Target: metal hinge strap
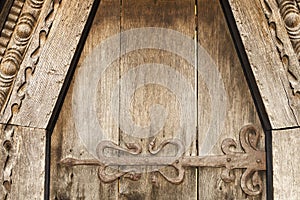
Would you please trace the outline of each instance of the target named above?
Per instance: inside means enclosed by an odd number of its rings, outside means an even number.
[[[170,139],[165,141],[155,149],[155,142],[150,142],[148,150],[152,156],[137,156],[142,152],[142,148],[136,144],[131,144],[126,147],[128,148],[123,148],[110,141],[102,141],[98,146],[97,151],[99,159],[90,159],[82,160],[71,158],[66,158],[60,161],[60,164],[67,166],[90,165],[99,166],[99,178],[104,182],[112,182],[123,176],[132,180],[139,180],[141,173],[137,173],[133,170],[129,170],[131,166],[154,166],[171,166],[177,170],[177,177],[170,177],[162,172],[160,168],[153,170],[153,172],[158,172],[168,181],[175,184],[180,184],[184,179],[185,167],[204,167],[225,168],[221,176],[222,180],[226,182],[231,182],[235,180],[235,176],[230,171],[234,169],[246,169],[241,178],[241,187],[246,194],[251,195],[257,195],[261,193],[263,188],[261,178],[258,174],[258,171],[266,171],[266,156],[265,151],[258,150],[257,146],[261,135],[253,125],[246,125],[240,131],[240,143],[243,151],[236,151],[237,147],[237,143],[232,139],[228,138],[223,141],[221,147],[224,155],[192,156],[180,156],[183,154],[178,154],[174,157],[157,157],[156,154],[168,144],[177,145],[180,153],[183,147],[178,139]],[[106,149],[113,149],[131,154],[131,157],[120,156],[122,157],[111,157],[105,156],[103,152]],[[107,174],[105,168],[115,166],[121,167],[113,174]],[[122,167],[126,167],[121,170],[119,169]]]

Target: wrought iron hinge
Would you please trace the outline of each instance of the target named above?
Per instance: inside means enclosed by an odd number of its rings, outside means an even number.
[[[222,180],[226,182],[231,182],[235,180],[235,176],[230,172],[235,169],[245,169],[241,177],[241,187],[244,192],[249,195],[256,195],[261,194],[263,187],[261,178],[257,172],[266,170],[266,156],[265,151],[261,151],[257,147],[260,138],[260,134],[253,125],[247,125],[240,130],[239,139],[243,151],[236,151],[238,144],[232,139],[228,138],[223,141],[221,147],[224,154],[222,155],[194,156],[186,156],[176,155],[176,159],[173,157],[158,157],[154,156],[167,145],[176,145],[179,149],[178,153],[184,147],[179,139],[170,139],[163,142],[157,147],[154,139],[148,146],[148,150],[152,156],[146,157],[145,156],[141,157],[134,156],[126,157],[122,156],[112,157],[108,157],[103,154],[105,149],[113,149],[133,155],[138,155],[142,152],[142,148],[137,144],[128,144],[127,148],[123,148],[110,141],[102,141],[98,146],[97,150],[99,159],[83,160],[72,158],[66,158],[60,161],[60,164],[67,166],[90,165],[99,166],[98,174],[101,181],[108,183],[114,181],[123,176],[132,180],[139,180],[142,173],[138,173],[133,170],[130,170],[130,166],[146,166],[150,167],[161,166],[169,166],[175,168],[177,172],[176,177],[171,177],[163,173],[160,167],[152,171],[158,172],[168,181],[175,184],[179,184],[183,182],[186,167],[204,167],[225,168],[221,176]],[[116,173],[108,174],[105,169],[112,166],[123,167],[127,168],[123,170],[118,170]]]

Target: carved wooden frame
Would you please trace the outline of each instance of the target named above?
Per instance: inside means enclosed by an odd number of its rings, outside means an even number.
[[[57,114],[65,92],[63,88],[67,86],[69,81],[68,76],[72,74],[69,69],[76,63],[76,54],[78,54],[78,44],[83,41],[82,34],[86,32],[85,27],[92,20],[87,18],[91,11],[96,8],[99,1],[88,0],[83,2],[83,12],[75,13],[71,10],[79,7],[73,3],[67,3],[63,0],[14,0],[0,35],[0,121],[5,127],[0,134],[9,135],[16,126],[42,129],[46,132],[52,128],[51,122]],[[245,0],[238,1],[230,0],[228,4],[235,19],[238,32],[250,67],[248,70],[252,73],[253,87],[257,87],[258,94],[253,95],[261,101],[260,105],[265,112],[268,123],[265,127],[267,132],[276,129],[299,127],[300,111],[299,107],[300,79],[299,63],[300,53],[300,27],[299,0],[254,0],[254,9],[259,8],[250,14],[244,11],[251,8]],[[72,34],[67,53],[60,52],[58,47],[67,43],[58,44],[62,30]],[[72,27],[68,27],[66,21],[71,20],[62,14],[67,13],[73,16],[77,14],[82,17],[74,31]],[[284,96],[287,100],[278,101],[266,87],[269,83],[264,77],[270,76],[274,81],[275,89],[274,93],[279,96]],[[248,33],[251,28],[261,30],[257,31],[266,37],[262,38],[251,37],[256,33]],[[53,63],[49,62],[56,57],[60,60],[63,56],[67,61],[50,67]],[[41,93],[35,92],[36,88],[42,88],[52,84],[56,84],[55,88],[46,89]],[[266,54],[270,55],[272,62],[260,62]],[[259,44],[266,44],[263,46],[251,46],[252,42]],[[48,105],[41,111],[41,102]],[[264,16],[264,20],[257,20],[257,18]],[[10,149],[3,143],[4,149]],[[56,48],[56,53],[53,52],[52,48]],[[41,187],[44,187],[44,183],[40,183]]]
[[[76,62],[75,53],[79,51],[87,28],[91,21],[90,14],[97,6],[100,1],[87,0],[79,4],[75,1],[51,0],[11,0],[13,5],[6,4],[5,11],[0,14],[6,18],[1,24],[0,41],[0,145],[0,198],[27,199],[34,197],[38,199],[48,198],[49,192],[47,180],[48,173],[46,169],[50,162],[47,156],[49,137],[56,114],[55,109],[59,110],[60,102],[67,84],[64,84],[71,74],[71,62]],[[66,46],[66,50],[63,54],[59,50],[60,45]],[[67,26],[75,22],[79,25],[75,27]],[[71,39],[61,37],[66,32]],[[30,135],[34,135],[30,140],[22,141]],[[28,188],[32,188],[29,194]],[[36,153],[36,157],[31,156]],[[25,148],[26,152],[22,152]]]

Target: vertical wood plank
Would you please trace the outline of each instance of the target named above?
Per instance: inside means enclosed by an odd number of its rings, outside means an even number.
[[[300,150],[300,145],[299,128],[295,129],[285,130],[278,130],[272,131],[272,138],[273,170],[273,181],[274,199],[293,199],[295,200],[300,198],[300,164],[299,166],[300,160],[299,152]]]
[[[120,139],[120,144],[130,143],[134,142],[142,145],[143,149],[142,154],[146,156],[150,153],[147,150],[149,144],[155,137],[157,146],[165,140],[176,136],[175,132],[179,130],[179,124],[181,115],[180,108],[184,102],[180,102],[178,95],[173,93],[164,85],[154,82],[149,84],[148,80],[158,79],[162,72],[157,68],[157,64],[163,64],[176,71],[187,80],[187,83],[194,89],[195,76],[193,64],[189,63],[178,55],[161,49],[147,48],[130,51],[130,41],[125,39],[121,41],[121,54],[126,53],[121,59],[121,79],[126,77],[126,74],[135,71],[130,83],[121,84],[121,89],[120,98],[131,98],[131,108],[128,108],[132,117],[134,123],[142,127],[149,126],[151,120],[156,119],[160,119],[163,114],[168,113],[163,128],[154,136],[149,132],[148,138],[146,133],[142,138],[132,137],[131,133],[121,132]],[[135,28],[158,27],[177,31],[193,40],[195,28],[194,17],[194,0],[188,0],[179,1],[149,0],[137,1],[133,0],[123,0],[122,5],[121,26],[123,31],[131,30]],[[196,169],[187,169],[185,176],[184,182],[179,185],[175,185],[168,182],[158,174],[154,177],[149,173],[143,174],[140,180],[135,182],[124,178],[120,179],[120,199],[196,199]],[[165,112],[158,116],[151,118],[151,106],[159,105],[165,108]],[[175,84],[179,78],[170,73],[163,78],[169,82]],[[126,97],[126,90],[137,87],[136,91],[132,97]],[[193,42],[187,49],[191,55],[195,54]],[[172,176],[177,173],[170,169],[162,169]],[[187,154],[196,154],[195,144]],[[161,41],[162,47],[169,44],[163,41],[171,38],[166,38]],[[158,40],[154,40],[148,43],[154,44]],[[183,85],[175,85],[178,89]],[[196,134],[196,130],[194,126],[194,132],[190,134]],[[121,116],[123,111],[121,106],[120,112]],[[182,106],[195,106],[186,104]],[[150,35],[144,35],[147,39]],[[151,171],[148,167],[145,171]],[[152,34],[156,34],[155,29]],[[137,84],[142,82],[142,86]],[[184,133],[180,137],[184,138]]]
[[[261,125],[246,81],[228,29],[219,1],[203,0],[198,0],[197,9],[198,7],[198,40],[201,46],[205,48],[217,66],[217,70],[220,74],[226,93],[226,97],[217,105],[219,112],[213,125],[219,134],[214,146],[210,149],[202,149],[205,144],[203,142],[208,136],[203,133],[201,127],[207,127],[212,122],[207,119],[209,115],[214,115],[212,104],[212,99],[217,97],[211,95],[207,89],[200,83],[203,79],[203,75],[199,69],[198,74],[198,102],[199,108],[205,104],[206,106],[203,112],[198,111],[198,120],[199,132],[198,141],[200,154],[204,152],[207,154],[222,154],[221,147],[222,141],[226,138],[232,138],[239,142],[239,130],[245,125],[251,123],[262,131]],[[241,189],[240,184],[240,177],[242,170],[235,170],[236,179],[231,183],[225,183],[221,178],[222,169],[206,168],[199,168],[199,185],[198,187],[200,199],[245,199],[246,196]],[[206,76],[213,80],[215,77],[212,68],[208,68]],[[250,199],[265,199],[265,188],[264,193],[256,197],[247,197]],[[260,148],[264,149],[264,137],[262,133]],[[226,113],[223,117],[221,109],[225,109]],[[198,57],[200,65],[203,57]],[[221,92],[221,87],[216,92]]]
[[[45,169],[46,131],[42,129],[29,128],[25,127],[0,125],[1,132],[0,133],[0,184],[0,199],[10,200],[17,199],[44,199]]]
[[[53,133],[51,143],[51,178],[50,199],[118,199],[118,181],[111,183],[103,183],[98,179],[98,166],[77,166],[69,167],[58,165],[59,161],[67,157],[72,157],[78,159],[93,159],[94,157],[90,153],[85,143],[80,139],[78,127],[76,118],[80,119],[84,123],[88,123],[90,119],[89,112],[80,113],[80,116],[75,116],[77,111],[74,106],[74,99],[81,100],[89,105],[90,109],[97,111],[97,119],[109,140],[118,142],[118,128],[117,123],[112,118],[109,109],[111,98],[111,92],[115,86],[119,77],[119,65],[118,60],[109,67],[104,74],[83,74],[84,70],[82,68],[91,66],[84,64],[84,60],[94,52],[100,44],[113,35],[120,33],[120,5],[118,0],[102,0],[100,4],[95,17],[74,75],[73,79],[66,97]],[[78,87],[85,92],[90,91],[97,87],[97,98],[96,102],[91,102],[91,99],[86,99],[86,95],[78,96],[74,94],[74,87]],[[100,77],[97,85],[89,85],[87,80],[92,78]],[[75,84],[79,76],[84,77],[84,83],[79,84]],[[88,127],[85,127],[86,131],[86,137],[90,137]],[[96,62],[91,64],[99,66]]]

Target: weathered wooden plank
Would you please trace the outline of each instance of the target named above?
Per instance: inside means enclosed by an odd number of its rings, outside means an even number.
[[[149,156],[148,145],[156,137],[156,147],[165,140],[169,139],[178,138],[183,141],[191,135],[196,135],[196,129],[195,125],[185,124],[185,127],[180,127],[180,123],[184,123],[184,119],[189,119],[193,122],[196,116],[195,103],[189,101],[189,92],[194,96],[195,92],[194,43],[193,39],[195,30],[194,1],[190,0],[176,1],[159,1],[147,0],[143,1],[125,0],[122,3],[122,19],[121,23],[122,31],[133,31],[132,38],[128,37],[121,38],[121,74],[120,79],[127,80],[120,83],[120,121],[124,120],[123,116],[130,115],[132,123],[139,127],[151,127],[147,130],[139,131],[135,134],[128,129],[120,131],[120,144],[131,143],[136,143],[141,145],[143,149],[142,156]],[[141,179],[135,182],[124,178],[120,178],[120,199],[197,199],[196,174],[196,169],[187,169],[183,183],[176,185],[170,183],[157,173],[156,175],[149,174],[142,174]],[[175,153],[173,149],[172,145],[167,145],[162,153],[154,156],[165,156],[169,153],[171,155]],[[172,38],[169,34],[171,30],[177,31],[185,37],[190,39],[181,40],[177,37]],[[168,174],[172,177],[176,177],[176,170],[167,168],[162,171]],[[196,154],[196,144],[191,149],[187,149],[187,155]],[[144,172],[151,172],[151,168],[139,169]],[[191,116],[186,115],[185,110],[191,110]],[[126,100],[131,102],[124,107]],[[180,97],[182,94],[186,95],[186,99]],[[131,94],[132,89],[135,92]],[[157,130],[158,126],[162,128]],[[185,57],[182,55],[189,55]]]
[[[39,7],[41,11],[39,17],[35,20],[39,22],[36,27],[31,27],[33,32],[30,42],[22,60],[17,60],[17,63],[23,63],[19,66],[16,66],[18,72],[14,80],[13,88],[11,90],[11,97],[8,92],[7,101],[3,106],[1,120],[2,123],[7,123],[8,121],[12,124],[42,128],[46,128],[48,125],[60,93],[83,31],[94,1],[90,0],[79,3],[75,1],[55,1],[47,0],[44,2],[35,2],[34,6]],[[27,11],[36,15],[37,11],[35,7],[31,9]],[[20,32],[24,27],[20,25]]]
[[[83,124],[90,122],[89,111],[95,112],[102,129],[106,131],[108,139],[123,145],[134,141],[142,144],[144,149],[154,137],[149,133],[148,139],[136,139],[121,132],[122,136],[119,142],[118,119],[112,119],[112,108],[118,111],[118,107],[110,108],[112,101],[116,101],[112,92],[116,88],[118,79],[126,77],[126,73],[142,64],[162,64],[170,66],[173,70],[147,71],[150,67],[135,74],[133,87],[138,86],[131,101],[131,111],[133,121],[141,126],[146,126],[150,119],[161,118],[156,111],[155,116],[151,116],[151,104],[163,105],[169,114],[166,118],[168,122],[157,137],[156,142],[160,143],[165,138],[174,137],[174,131],[179,130],[180,106],[194,106],[185,101],[180,102],[169,88],[165,89],[161,83],[157,85],[148,80],[159,78],[163,73],[178,72],[175,78],[169,74],[163,77],[177,88],[190,89],[177,83],[182,74],[188,84],[198,91],[198,108],[206,107],[194,116],[199,116],[199,129],[206,129],[212,121],[216,131],[223,131],[214,148],[202,147],[203,142],[209,144],[215,139],[209,140],[200,130],[198,139],[199,153],[220,154],[221,141],[226,137],[233,136],[226,133],[234,133],[237,139],[238,130],[246,123],[253,123],[261,127],[246,83],[242,75],[242,71],[234,49],[224,22],[220,7],[216,8],[216,2],[198,1],[199,13],[199,40],[212,56],[218,67],[221,77],[207,76],[218,83],[220,77],[224,83],[227,95],[225,107],[223,99],[215,98],[223,102],[206,108],[216,93],[223,94],[222,88],[217,85],[216,91],[212,91],[205,81],[205,74],[199,69],[196,75],[193,67],[194,63],[180,57],[182,52],[168,52],[164,48],[170,50],[169,42],[164,45],[164,40],[151,40],[152,43],[161,43],[161,49],[136,49],[132,51],[129,47],[130,40],[114,38],[120,45],[120,56],[110,64],[103,74],[79,70],[93,62],[84,63],[84,59],[93,53],[98,44],[120,30],[120,24],[123,30],[153,26],[174,29],[192,38],[195,30],[194,17],[194,1],[138,1],[122,1],[122,16],[120,16],[119,1],[103,1],[86,44],[74,79],[85,76],[81,89],[85,91],[80,95],[73,94],[73,89],[80,86],[72,83],[52,138],[52,169],[51,199],[99,199],[103,198],[116,199],[130,199],[135,198],[152,199],[156,198],[197,199],[197,178],[195,169],[188,170],[184,182],[180,185],[172,185],[160,176],[145,175],[138,183],[122,178],[118,187],[118,183],[104,184],[99,181],[97,167],[89,166],[66,167],[58,164],[61,159],[68,157],[83,159],[92,157],[89,153],[91,147],[83,142],[78,133],[79,129],[76,123],[81,120]],[[46,1],[40,16],[40,22],[37,27],[20,69],[10,98],[0,122],[44,128],[48,125],[80,37],[93,1],[87,1],[80,3],[63,1]],[[199,198],[244,198],[237,179],[235,183],[224,184],[220,179],[220,170],[201,169],[199,175]],[[22,187],[37,187],[38,196],[42,194],[41,183],[44,172],[40,162],[45,161],[43,153],[43,159],[36,159],[41,172],[36,174],[38,181],[28,186],[21,181],[25,179],[31,180],[34,176],[21,171],[28,168],[15,168],[15,180],[22,184],[10,184],[4,180],[0,192],[6,194],[10,189],[12,194],[25,191]],[[297,120],[288,104],[284,104],[281,122],[277,116],[270,115],[274,127],[292,126]],[[41,129],[19,128],[16,129],[34,130],[23,139],[34,144],[41,140],[39,150],[43,149],[45,132]],[[178,46],[191,55],[195,54],[194,43],[182,43]],[[72,106],[81,100],[92,108],[81,113]],[[94,91],[97,87],[96,103],[84,95]],[[124,95],[132,85],[120,83],[120,90]],[[268,113],[275,105],[268,104],[270,93],[264,98]],[[217,117],[214,113],[216,108],[226,108],[228,114],[224,116],[219,111]],[[278,87],[276,91],[282,92],[289,87],[288,82],[284,82],[284,86]],[[185,155],[194,155],[196,151],[196,144]],[[0,159],[0,163],[6,163],[4,148]],[[222,117],[228,117],[224,123],[226,128],[222,128]],[[89,80],[96,80],[101,76],[96,84],[90,84]],[[93,126],[81,127],[88,132]],[[137,84],[140,80],[145,83],[142,88]],[[206,118],[209,113],[216,121]],[[63,45],[63,52],[55,51]],[[264,194],[253,198],[255,199],[264,198]],[[102,58],[96,57],[95,64]],[[181,94],[188,94],[187,89]],[[216,10],[217,15],[210,14]],[[236,171],[237,178],[241,172]],[[164,170],[170,174],[172,170]],[[211,68],[207,73],[214,72]],[[91,136],[88,141],[93,143]],[[281,82],[276,79],[276,85]],[[263,84],[260,89],[265,90]],[[37,132],[44,132],[33,136]],[[23,154],[16,154],[17,158]],[[280,74],[279,78],[286,77]]]
[[[273,181],[274,199],[295,199],[295,200],[300,198],[300,164],[299,166],[300,160],[299,152],[300,150],[300,145],[299,128],[295,129],[285,130],[280,130],[272,131],[272,144],[273,166]]]
[[[41,129],[4,125],[0,125],[0,145],[1,143],[0,152],[0,199],[6,200],[13,199],[44,199],[45,170],[46,144],[46,131]]]
[[[230,0],[229,3],[236,21],[236,24],[242,40],[255,80],[272,128],[276,129],[281,128],[299,126],[298,117],[299,116],[297,106],[292,106],[292,104],[298,97],[293,96],[292,89],[288,77],[289,76],[288,69],[284,67],[276,48],[276,42],[278,42],[278,38],[273,38],[271,31],[274,31],[269,26],[263,10],[262,1],[256,0],[250,2],[246,0],[238,1],[234,1]],[[269,9],[268,6],[263,9]]]
[[[107,66],[107,70],[102,73],[97,73],[95,69],[101,67],[101,62],[96,61],[101,59],[100,54],[97,48],[101,43],[105,43],[107,39],[120,32],[120,6],[118,0],[105,0],[101,1],[86,41],[70,87],[65,99],[51,139],[51,171],[50,194],[50,199],[118,199],[118,181],[111,183],[103,183],[98,179],[98,166],[78,166],[68,167],[58,164],[63,158],[70,157],[80,159],[90,159],[96,156],[89,151],[96,147],[97,143],[89,144],[85,142],[96,140],[95,142],[100,142],[90,135],[96,135],[90,131],[98,125],[92,122],[100,123],[96,130],[96,134],[106,134],[107,139],[118,143],[118,127],[117,122],[112,117],[110,106],[112,97],[111,93],[116,85],[119,77],[119,64],[118,59],[112,64]],[[95,89],[97,90],[96,102],[89,98],[90,93]],[[75,105],[82,102],[88,106],[88,110],[80,110],[81,106]],[[86,63],[87,58],[95,59],[94,62]],[[108,59],[110,53],[106,52],[104,59]],[[89,84],[91,80],[96,82],[96,84]],[[95,111],[96,116],[90,114]],[[116,42],[119,44],[119,38]],[[87,124],[84,126],[80,125]]]
[[[197,6],[198,12],[198,41],[200,45],[198,52],[198,125],[199,128],[198,133],[199,155],[215,155],[222,154],[221,147],[222,141],[226,138],[234,138],[238,141],[240,129],[247,124],[253,124],[262,132],[260,121],[255,107],[238,57],[219,1],[203,0],[198,0]],[[199,197],[205,199],[265,199],[265,174],[261,174],[264,182],[263,194],[254,197],[246,195],[241,188],[241,184],[240,177],[243,170],[236,170],[233,172],[236,177],[232,182],[227,183],[221,179],[222,175],[223,169],[218,169],[205,167],[199,169],[198,181],[199,179],[198,189]],[[212,60],[212,64],[208,65],[206,60],[208,60],[206,55],[201,48],[205,48]],[[262,134],[260,148],[264,150],[264,134]],[[242,148],[238,145],[238,149]]]

